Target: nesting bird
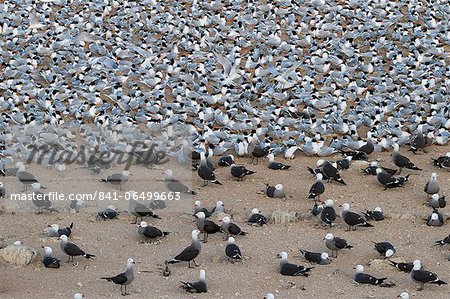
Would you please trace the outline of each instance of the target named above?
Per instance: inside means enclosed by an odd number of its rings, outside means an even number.
[[[206,293],[207,291],[206,276],[205,278],[206,273],[205,270],[200,270],[199,279],[198,281],[194,282],[186,282],[180,281],[182,284],[182,288],[186,291],[190,293]]]
[[[265,224],[267,224],[267,220],[265,216],[261,214],[261,212],[259,209],[255,208],[253,208],[247,221],[247,223],[252,224],[256,224],[260,226],[262,226]]]
[[[308,277],[310,271],[315,267],[305,267],[300,265],[296,265],[288,262],[288,256],[287,252],[281,252],[276,256],[281,259],[280,262],[279,272],[281,275],[288,276],[303,276]]]

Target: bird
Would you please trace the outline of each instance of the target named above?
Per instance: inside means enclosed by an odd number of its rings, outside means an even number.
[[[375,221],[381,221],[385,219],[384,214],[381,208],[380,207],[376,207],[375,209],[371,211],[367,210],[363,213],[366,217]]]
[[[353,158],[353,156],[348,156],[343,159],[336,161],[337,167],[338,170],[342,170],[340,169],[346,170],[350,168],[350,164]]]
[[[121,186],[127,182],[130,175],[132,175],[129,171],[125,170],[120,173],[113,174],[109,176],[105,179],[101,179],[100,182],[104,182],[112,184],[117,186],[118,190],[121,190]]]
[[[410,263],[396,262],[389,260],[390,264],[398,269],[403,272],[410,273],[412,270],[414,265],[412,264],[414,263]]]
[[[392,160],[392,161],[399,169],[397,174],[401,174],[402,169],[405,168],[413,170],[422,170],[411,162],[407,157],[400,154],[399,151],[399,145],[396,143],[393,144],[394,149],[392,155],[391,154]]]
[[[309,199],[320,200],[320,195],[324,193],[325,189],[325,187],[322,181],[323,176],[321,175],[323,174],[318,173],[316,176],[316,182],[311,186],[308,197]]]
[[[209,211],[205,208],[201,206],[201,202],[198,200],[196,200],[194,204],[194,211],[193,215],[197,214],[199,212],[203,212],[205,214],[205,218],[209,218],[211,216],[212,212]]]
[[[258,159],[268,155],[269,153],[269,148],[267,147],[263,147],[259,145],[255,145],[251,153],[252,155],[252,159],[251,163],[254,163],[254,160],[256,160],[256,163],[254,164],[258,164]],[[252,139],[255,140],[257,139]],[[253,140],[252,142],[254,142]]]
[[[348,226],[348,231],[349,231],[353,228],[355,231],[357,226],[368,227],[373,227],[373,225],[372,225],[365,220],[362,216],[357,213],[350,211],[350,205],[347,203],[345,203],[340,206],[343,208],[342,213],[342,218],[344,221]]]
[[[280,262],[279,272],[281,275],[288,276],[297,276],[301,275],[307,277],[309,276],[309,272],[315,267],[306,267],[299,265],[288,263],[288,253],[283,251],[278,254],[277,253],[277,257],[281,259]]]
[[[153,239],[166,236],[170,234],[170,232],[161,231],[161,230],[155,227],[151,226],[148,225],[146,221],[141,221],[138,227],[138,233],[142,238],[147,239]]]
[[[285,170],[290,168],[291,167],[290,165],[286,165],[282,163],[274,161],[274,156],[271,152],[271,154],[267,155],[267,157],[269,160],[268,164],[268,168],[272,170]]]
[[[168,261],[169,264],[173,264],[181,262],[188,262],[188,267],[191,268],[191,261],[193,262],[194,266],[197,266],[195,259],[200,253],[201,251],[201,243],[198,237],[200,233],[200,231],[196,229],[194,230],[193,230],[191,234],[192,240],[191,244],[187,247],[179,254],[173,258],[174,259]]]
[[[333,226],[334,221],[335,221],[337,216],[336,212],[334,208],[334,201],[331,199],[327,199],[325,202],[324,207],[321,213],[321,218],[322,222],[326,225]]]
[[[105,209],[97,213],[97,217],[104,220],[110,220],[115,219],[118,215],[118,213],[113,205],[108,205]]]
[[[383,170],[379,168],[378,167],[376,171],[377,173],[377,179],[379,183],[383,186],[385,191],[388,188],[392,188],[401,187],[403,186],[405,182],[409,181],[409,174],[403,177],[401,176],[396,178],[389,174],[382,171]]]
[[[348,151],[344,152],[346,156],[351,156],[353,160],[367,160],[369,155],[373,152],[375,148],[372,139],[372,132],[368,131],[370,132],[367,132],[367,139],[366,143],[358,148],[354,151]]]
[[[90,254],[86,253],[77,246],[76,244],[69,242],[67,236],[63,235],[62,234],[59,238],[60,242],[60,246],[62,251],[69,256],[69,262],[72,261],[74,256],[82,256],[88,259],[95,257],[95,255]]]
[[[425,137],[423,134],[423,124],[419,124],[417,127],[418,132],[417,133],[413,140],[412,140],[409,151],[414,152],[412,153],[417,154],[417,151],[420,150],[424,150],[424,149],[427,144],[427,142]]]
[[[197,170],[198,175],[204,182],[203,186],[205,186],[210,182],[215,183],[213,184],[223,185],[217,179],[214,173],[207,165],[205,154],[204,152],[200,152],[200,164]]]
[[[210,220],[205,219],[206,217],[204,212],[198,212],[194,215],[197,220],[196,221],[196,225],[199,231],[204,234],[204,237],[203,242],[206,243],[208,239],[208,235],[210,234],[214,234],[220,232],[221,232],[221,227],[212,221]]]
[[[330,259],[328,253],[324,252],[325,253],[321,253],[311,252],[300,249],[300,251],[304,258],[310,262],[313,263],[317,264],[322,265],[330,264]]]
[[[444,220],[442,214],[437,211],[438,210],[433,209],[433,211],[429,217],[427,219],[426,225],[429,226],[441,226],[444,224]]]
[[[131,224],[136,224],[137,223],[137,219],[140,218],[141,222],[143,217],[150,217],[158,219],[162,219],[160,217],[147,207],[136,200],[132,199],[131,198],[128,202],[128,210],[131,214],[135,216],[135,220],[136,221]]]
[[[322,204],[318,204],[317,200],[315,203],[314,201],[314,206],[310,209],[310,213],[315,217],[320,214],[322,213],[323,209],[324,208]]]
[[[275,295],[274,297],[273,293],[267,293],[263,299],[275,299]]]
[[[238,181],[242,180],[244,177],[253,174],[257,172],[246,169],[244,166],[238,166],[234,164],[231,164],[230,167],[230,172],[232,176],[238,179]]]
[[[433,209],[444,208],[446,207],[446,197],[444,196],[441,197],[437,194],[433,194],[427,203],[424,204],[426,205],[433,208]]]
[[[225,213],[225,210],[224,205],[222,201],[217,201],[215,205],[211,210],[211,213]]]
[[[268,223],[266,217],[260,213],[262,212],[257,208],[253,208],[251,211],[251,213],[247,221],[247,223],[252,224],[256,224],[260,226],[264,226],[263,225]]]
[[[428,194],[429,195],[431,195],[439,193],[440,188],[437,180],[437,174],[433,172],[429,181],[425,184],[424,188],[424,192]]]
[[[323,177],[326,177],[330,182],[333,180],[338,182],[344,185],[347,185],[341,177],[337,168],[330,163],[331,162],[324,160],[320,160],[323,162],[321,162]]]
[[[364,268],[362,265],[358,265],[355,267],[356,271],[356,272],[353,278],[355,282],[362,284],[366,284],[379,285],[383,284],[384,282],[387,278],[375,278],[375,277],[368,274],[362,273],[364,272]]]
[[[413,263],[413,268],[410,274],[411,276],[412,281],[420,285],[418,286],[417,291],[422,291],[426,283],[442,285],[447,284],[447,283],[439,279],[439,278],[436,274],[426,270],[420,269],[422,268],[421,261],[416,259]]]
[[[435,245],[444,246],[442,245],[449,244],[450,246],[450,233],[448,236],[440,240],[436,241],[435,240]]]
[[[126,291],[127,285],[128,285],[132,283],[134,279],[134,275],[133,271],[135,263],[133,259],[128,257],[127,261],[126,268],[125,272],[124,272],[112,277],[101,277],[101,279],[104,279],[115,284],[119,284],[121,288],[121,295],[128,295],[127,290]]]
[[[238,246],[235,244],[235,240],[233,237],[229,237],[227,241],[227,244],[225,249],[225,253],[229,260],[236,261],[236,260],[240,260],[242,259],[242,255],[240,250]]]
[[[48,236],[49,237],[60,237],[61,235],[65,235],[68,237],[70,237],[73,227],[73,221],[68,227],[61,229],[60,230],[59,225],[55,224],[49,224],[48,223],[47,228],[44,229],[44,235]]]
[[[206,274],[205,270],[200,270],[199,279],[198,281],[194,282],[186,282],[180,281],[182,284],[182,288],[186,291],[190,293],[206,293],[207,289],[206,278],[205,279]]]
[[[229,154],[231,155],[224,156],[220,158],[219,157],[218,164],[220,166],[232,166],[230,165],[235,164],[235,160],[233,155]]]
[[[196,195],[197,193],[198,192],[192,190],[187,186],[178,180],[173,178],[173,172],[171,169],[167,169],[162,173],[166,175],[165,176],[164,181],[167,188],[169,190],[172,192],[177,192],[184,193],[192,195]]]
[[[237,235],[242,235],[242,236],[246,235],[246,232],[242,231],[240,227],[233,223],[231,223],[231,219],[227,216],[226,216],[222,218],[219,223],[221,229],[226,233],[227,237],[230,235],[239,236]]]
[[[376,169],[380,168],[385,172],[391,175],[392,175],[396,174],[397,170],[384,167],[379,167],[377,162],[376,161],[372,161],[369,166],[364,169],[363,172],[367,175],[377,175]]]
[[[85,297],[83,294],[79,293],[75,293],[73,297],[73,299],[81,299]]]
[[[332,257],[337,257],[338,251],[342,249],[349,249],[353,248],[353,246],[348,244],[346,240],[335,236],[331,233],[327,233],[324,239],[326,247],[332,251]]]
[[[46,194],[42,191],[41,186],[38,182],[31,184],[32,190],[32,201],[34,205],[38,208],[37,213],[40,214],[44,211],[41,210],[46,210],[52,213],[55,212],[59,212],[53,206],[52,202],[49,198],[48,194]]]
[[[43,246],[44,250],[44,255],[42,261],[45,267],[48,268],[60,268],[60,260],[59,260],[51,254],[53,253],[52,248],[47,246]]]
[[[6,191],[4,186],[2,182],[0,182],[0,198],[4,198],[6,194]]]
[[[285,196],[284,189],[282,184],[276,184],[275,186],[271,186],[268,184],[266,184],[266,188],[265,192],[268,197],[273,198],[284,198]]]
[[[375,248],[379,254],[385,257],[385,258],[389,258],[393,256],[396,251],[395,247],[390,243],[388,242],[371,242],[375,244]]]
[[[409,293],[405,292],[403,292],[397,296],[398,298],[405,299],[409,299],[410,297],[409,298]]]
[[[19,182],[23,184],[23,188],[22,191],[27,191],[27,187],[32,185],[33,184],[39,184],[38,180],[36,179],[34,175],[30,173],[25,171],[25,165],[21,162],[17,162],[16,165],[17,169],[16,176]]]

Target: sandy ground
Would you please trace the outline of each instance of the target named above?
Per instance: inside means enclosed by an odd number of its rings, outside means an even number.
[[[237,237],[237,242],[247,259],[241,263],[232,264],[224,261],[225,242],[222,235],[211,236],[197,259],[202,268],[188,269],[187,263],[171,266],[172,274],[168,277],[162,277],[158,265],[177,254],[190,243],[190,232],[195,226],[191,218],[192,199],[188,199],[174,207],[159,212],[164,219],[147,222],[173,233],[159,244],[143,244],[137,233],[137,226],[130,224],[132,218],[124,213],[115,221],[95,221],[94,214],[108,205],[108,201],[98,202],[76,214],[66,211],[67,201],[54,204],[61,213],[36,215],[32,203],[11,203],[8,198],[0,200],[6,211],[0,215],[0,244],[10,244],[20,239],[40,252],[33,263],[25,267],[17,267],[0,263],[0,298],[71,298],[75,292],[81,292],[88,298],[120,298],[120,287],[99,279],[106,275],[114,275],[123,271],[128,257],[132,257],[136,262],[135,280],[129,288],[131,295],[126,298],[263,298],[267,292],[273,292],[277,298],[389,298],[394,298],[403,291],[409,291],[413,298],[450,298],[450,286],[426,286],[424,291],[418,293],[408,274],[398,272],[385,261],[380,261],[371,241],[390,241],[398,248],[395,257],[410,261],[420,258],[427,269],[438,273],[442,280],[450,282],[450,264],[447,260],[449,248],[432,246],[435,241],[448,235],[450,231],[448,223],[442,227],[427,227],[421,218],[429,216],[430,209],[422,205],[426,198],[423,187],[432,172],[437,171],[442,194],[450,195],[450,173],[435,168],[429,159],[450,151],[450,147],[431,147],[428,154],[415,155],[407,154],[424,171],[411,173],[411,181],[403,188],[384,191],[373,176],[365,176],[358,170],[346,170],[342,175],[348,186],[326,184],[325,197],[335,198],[337,205],[347,202],[352,203],[352,210],[361,211],[381,206],[389,219],[374,224],[375,228],[363,228],[348,233],[338,217],[336,228],[323,228],[308,212],[313,204],[305,198],[314,179],[306,170],[306,166],[314,166],[317,159],[299,154],[296,159],[288,162],[293,167],[287,171],[273,171],[268,169],[264,160],[257,165],[249,165],[249,158],[239,158],[238,163],[258,172],[240,183],[232,180],[228,168],[220,168],[216,172],[223,184],[200,187],[201,182],[195,174],[191,182],[199,194],[193,198],[201,200],[206,207],[211,208],[216,200],[222,200],[235,222],[248,232],[247,236]],[[288,251],[290,262],[308,265],[299,255],[299,248],[314,251],[328,251],[322,239],[328,231],[345,239],[355,247],[350,251],[343,251],[326,266],[315,266],[310,277],[285,277],[278,273],[279,262],[275,257],[279,251]],[[86,169],[70,165],[63,178],[59,178],[52,169],[30,164],[29,170],[51,191],[74,192],[117,191],[114,187],[103,184]],[[57,223],[64,227],[73,221],[75,226],[71,240],[87,252],[98,256],[95,260],[76,259],[79,263],[77,267],[65,262],[68,258],[60,251],[58,240],[42,236],[42,231],[46,223]],[[300,214],[300,222],[285,224],[273,224],[263,227],[248,226],[243,222],[253,207],[258,207],[267,216],[275,210],[296,211]],[[162,169],[146,169],[142,167],[132,167],[133,176],[120,194],[127,190],[146,191],[159,189],[162,183],[155,180],[161,176]],[[352,282],[353,266],[364,264],[366,273],[379,277],[387,277],[397,285],[391,288],[356,285]],[[205,294],[186,294],[180,288],[179,280],[188,281],[197,280],[199,269],[205,269],[209,292]],[[55,255],[64,261],[60,269],[45,269],[40,261],[43,245],[52,246]],[[271,199],[260,193],[266,182],[272,184],[283,183],[289,197],[286,201]],[[1,178],[9,193],[19,193],[21,187],[14,177]],[[372,156],[382,159],[384,166],[391,166],[389,153],[377,153]],[[121,169],[103,171],[102,178]],[[126,204],[123,200],[112,204],[125,208]]]

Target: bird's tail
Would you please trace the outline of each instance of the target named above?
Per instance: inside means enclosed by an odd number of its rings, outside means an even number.
[[[398,263],[390,260],[389,261],[392,266],[397,267]]]
[[[169,261],[166,262],[169,264],[173,264],[181,262],[181,261],[173,259]]]
[[[100,179],[100,182],[107,182],[107,180],[105,179]]]
[[[71,230],[73,227],[73,222],[72,222],[69,227]]]
[[[52,212],[59,213],[59,211],[52,207],[47,207],[49,208],[45,208],[49,211]]]
[[[305,268],[304,272],[303,270],[301,274],[306,277],[308,277],[310,274],[308,272],[313,269],[315,268],[313,267],[307,267],[309,268]]]
[[[255,171],[247,170],[245,174],[248,175],[250,175],[256,173]]]
[[[435,246],[440,245],[438,246],[443,246],[445,243],[443,239],[441,240],[435,241]]]
[[[104,279],[108,281],[112,281],[113,277],[102,277],[99,279]]]
[[[309,167],[307,167],[308,171],[312,174],[316,174],[315,173],[314,169],[313,169]]]
[[[342,178],[337,178],[336,181],[344,185],[347,185]]]
[[[242,235],[243,236],[247,235],[247,233],[243,231],[242,231],[237,235]]]
[[[373,225],[367,222],[365,222],[359,226],[366,227],[375,227]]]
[[[384,280],[388,279],[385,277],[386,278],[381,278],[377,279],[375,283],[376,285],[381,284],[385,283],[384,282]]]
[[[170,234],[170,232],[163,232],[163,236],[166,236]]]
[[[439,281],[430,282],[433,284],[443,285],[447,284],[447,283],[441,280],[437,280]]]
[[[158,215],[152,212],[147,216],[150,216],[157,219],[161,219],[162,218]]]
[[[418,170],[420,171],[423,170],[418,167],[414,165],[412,166],[405,167],[405,168],[413,170]]]
[[[90,259],[95,257],[95,255],[85,253],[87,254],[83,255],[86,259]]]
[[[221,185],[223,184],[218,181],[218,180],[214,180],[213,182],[212,180],[212,183],[220,185]]]
[[[355,246],[350,245],[347,245],[343,248],[350,249],[354,247]]]

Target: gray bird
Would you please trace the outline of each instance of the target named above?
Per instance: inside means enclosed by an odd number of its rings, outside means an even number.
[[[133,271],[135,263],[133,259],[132,258],[128,258],[125,272],[124,272],[112,277],[101,277],[101,279],[104,279],[110,282],[112,282],[121,286],[121,295],[128,295],[127,290],[126,292],[127,285],[131,284],[132,283],[134,279],[134,275]]]
[[[121,190],[122,185],[126,183],[128,181],[128,177],[131,175],[133,175],[128,171],[125,170],[120,173],[117,173],[109,176],[105,179],[101,179],[100,182],[106,182],[117,186],[118,190]]]
[[[195,259],[200,253],[201,251],[201,243],[198,237],[200,233],[200,231],[196,229],[194,230],[193,230],[191,234],[192,240],[191,244],[187,247],[179,254],[173,258],[174,259],[168,261],[169,264],[173,264],[181,262],[188,262],[188,267],[191,268],[191,261],[193,262],[194,266],[197,266]]]
[[[354,246],[347,244],[347,240],[337,237],[330,233],[329,233],[324,237],[326,247],[332,251],[332,257],[337,257],[338,251],[342,249],[350,249]]]
[[[2,182],[0,182],[0,198],[4,198],[6,194],[6,191]]]
[[[53,256],[52,252],[52,248],[45,246],[44,249],[44,253],[42,261],[45,267],[48,268],[60,268],[60,260]]]
[[[413,268],[410,274],[412,281],[420,285],[418,286],[417,291],[422,291],[426,283],[442,285],[447,284],[447,283],[439,279],[439,278],[436,274],[429,271],[425,270],[422,269],[421,261],[416,259],[413,263]]]
[[[90,254],[86,253],[73,243],[69,242],[67,237],[66,235],[62,235],[59,237],[61,250],[69,256],[69,262],[72,261],[74,256],[82,256],[88,259],[95,257],[95,255]]]
[[[431,195],[439,193],[440,188],[437,180],[437,174],[432,172],[430,180],[425,184],[424,191],[425,192],[429,195]]]
[[[142,222],[143,217],[152,217],[158,219],[162,219],[150,209],[136,200],[132,198],[131,197],[128,201],[128,212],[135,216],[135,220],[136,221],[131,224],[136,224],[139,217]],[[133,191],[129,191],[130,194],[137,194]]]
[[[433,194],[427,203],[424,204],[426,205],[433,208],[433,209],[437,209],[446,207],[446,197],[444,196],[441,197],[437,194]]]
[[[199,279],[198,281],[194,282],[186,282],[180,281],[182,284],[182,288],[186,291],[190,293],[206,293],[207,291],[207,287],[206,280],[205,276],[206,274],[205,270],[200,270]]]
[[[284,198],[285,196],[284,190],[282,184],[278,184],[274,186],[269,186],[271,185],[266,184],[266,195],[271,198]]]

